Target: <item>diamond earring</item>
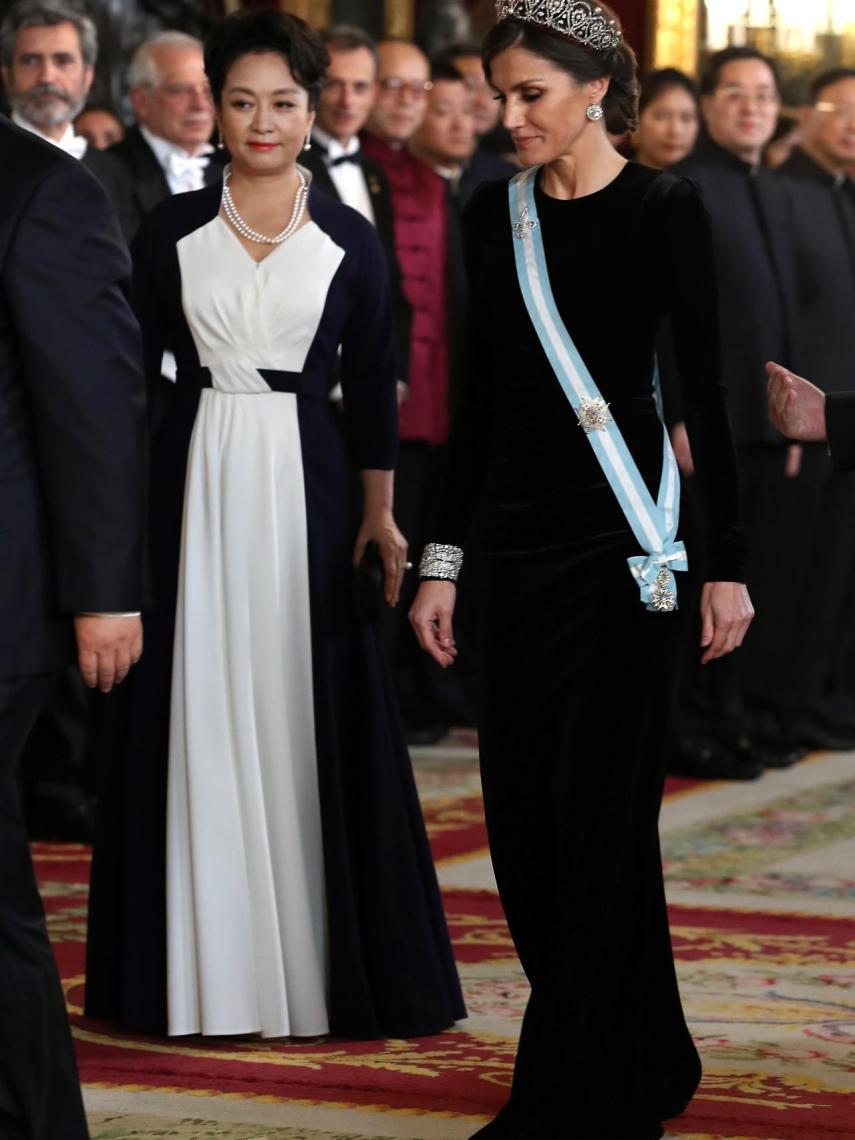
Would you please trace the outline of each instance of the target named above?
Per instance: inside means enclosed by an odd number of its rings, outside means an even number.
[[[592,104],[586,108],[586,116],[589,121],[596,122],[601,120],[604,116],[604,112],[603,107],[599,104]]]
[[[218,127],[217,138],[216,149],[220,150],[224,150],[224,145],[222,133]]]
[[[311,141],[311,134],[307,134],[306,139],[304,145],[302,149],[307,152],[310,151],[312,146]]]

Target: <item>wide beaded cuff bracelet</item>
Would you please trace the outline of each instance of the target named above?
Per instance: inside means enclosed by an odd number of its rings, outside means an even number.
[[[457,581],[463,562],[463,552],[461,548],[452,545],[429,543],[424,548],[419,569],[420,578],[427,579]]]

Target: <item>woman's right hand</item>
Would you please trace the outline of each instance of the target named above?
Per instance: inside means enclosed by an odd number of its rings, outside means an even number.
[[[446,668],[453,664],[457,654],[452,631],[452,619],[456,598],[456,586],[453,581],[439,580],[428,580],[421,583],[409,615],[409,619],[421,646],[441,667]]]

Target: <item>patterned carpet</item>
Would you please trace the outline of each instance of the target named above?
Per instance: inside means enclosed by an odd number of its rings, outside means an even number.
[[[684,1140],[813,1140],[817,1137],[855,1138],[855,786],[852,755],[821,756],[750,785],[695,785],[685,781],[670,786],[661,821],[675,948],[686,1007],[705,1065],[705,1082],[685,1118],[671,1122],[669,1135]],[[514,1045],[527,992],[498,903],[485,843],[474,750],[465,739],[454,746],[420,752],[416,762],[420,789],[438,866],[470,1016],[452,1033],[413,1042],[325,1043],[307,1047],[280,1042],[186,1040],[182,1045],[150,1038],[130,1038],[82,1017],[83,949],[88,852],[76,846],[39,846],[35,857],[69,1001],[94,1140],[126,1140],[151,1137],[294,1140],[463,1140],[504,1101],[512,1067]]]

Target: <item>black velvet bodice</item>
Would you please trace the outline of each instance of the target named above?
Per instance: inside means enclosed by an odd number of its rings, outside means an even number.
[[[687,426],[706,516],[710,580],[742,580],[743,549],[739,532],[737,475],[720,371],[716,291],[708,222],[695,185],[682,179],[666,193],[646,197],[658,173],[632,162],[602,191],[573,200],[554,200],[537,187],[536,198],[551,284],[559,312],[602,393],[652,494],[657,495],[662,459],[662,430],[653,398],[655,343],[664,317],[670,316]],[[474,506],[483,491],[483,508],[479,513],[479,544],[487,555],[568,549],[599,542],[638,554],[637,543],[542,349],[527,312],[517,280],[506,182],[485,184],[473,197],[464,220],[471,295],[469,376],[460,397],[451,442],[451,476],[437,541],[464,546]]]

